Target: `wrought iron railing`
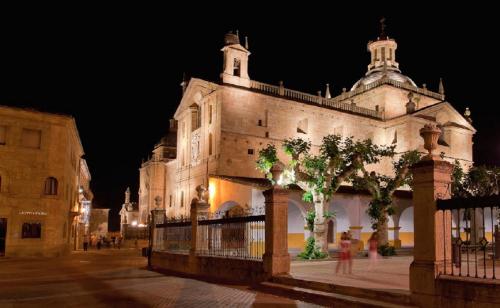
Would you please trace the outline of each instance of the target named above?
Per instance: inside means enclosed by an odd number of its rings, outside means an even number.
[[[197,236],[197,249],[196,253],[199,255],[244,259],[261,260],[264,252],[265,232],[265,215],[259,215],[257,216],[250,216],[236,217],[208,220],[202,220],[198,221]]]
[[[124,228],[124,239],[131,240],[147,240],[149,237],[149,231],[147,226],[134,226],[126,224]]]
[[[180,219],[168,221],[161,224],[157,224],[154,229],[153,246],[153,251],[165,251],[177,253],[188,253],[191,247],[191,234],[192,230],[191,221],[188,217],[187,219]]]
[[[498,272],[500,269],[500,246],[496,243],[500,238],[500,234],[498,228],[498,219],[500,203],[500,196],[494,195],[495,196],[465,198],[442,200],[437,200],[437,210],[442,211],[443,227],[443,236],[442,240],[444,255],[443,275],[461,276],[488,279],[497,279]],[[450,228],[447,233],[446,228]]]

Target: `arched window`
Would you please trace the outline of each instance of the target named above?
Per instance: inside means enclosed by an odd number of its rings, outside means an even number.
[[[41,238],[41,223],[23,223],[22,228],[22,238]]]
[[[56,178],[52,177],[48,177],[45,181],[44,194],[47,195],[57,195],[58,186],[58,182]]]
[[[240,77],[241,71],[241,60],[237,58],[234,59],[233,70],[233,75],[239,77]]]

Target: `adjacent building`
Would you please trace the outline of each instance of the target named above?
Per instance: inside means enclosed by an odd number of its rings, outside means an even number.
[[[324,96],[305,93],[286,88],[281,81],[277,86],[251,80],[248,73],[250,52],[247,45],[242,46],[238,34],[228,33],[223,48],[223,64],[220,82],[212,82],[194,78],[182,83],[184,93],[173,118],[177,122],[175,156],[156,155],[141,166],[139,208],[141,223],[146,223],[147,214],[154,207],[164,208],[168,217],[189,216],[191,200],[197,195],[196,188],[202,185],[209,188],[210,211],[218,213],[239,210],[261,210],[264,204],[262,191],[270,186],[256,168],[257,153],[268,144],[275,144],[279,149],[283,139],[299,137],[310,141],[316,150],[325,135],[332,134],[359,139],[370,139],[376,144],[395,145],[398,153],[416,149],[425,153],[419,131],[427,122],[437,124],[442,130],[437,151],[450,161],[458,160],[466,169],[473,164],[472,138],[476,131],[471,123],[469,110],[463,115],[446,100],[442,81],[436,81],[436,90],[418,86],[411,78],[402,73],[396,58],[397,41],[383,34],[367,45],[370,56],[366,74],[349,89],[344,89],[337,95],[332,95],[327,84]],[[340,232],[350,230],[355,238],[365,243],[371,232],[371,223],[366,211],[371,199],[369,195],[354,191],[346,182],[330,203],[330,211],[337,214],[328,220],[328,243],[333,246],[337,245]],[[395,214],[390,217],[390,238],[396,246],[413,246],[413,210],[410,190],[406,187],[397,192],[394,200]],[[290,247],[301,248],[308,233],[305,229],[305,216],[311,205],[302,201],[301,191],[292,191],[289,205],[288,230]],[[392,161],[388,159],[368,168],[385,174],[392,174]],[[287,159],[281,151],[279,159]],[[173,154],[174,148],[170,144],[168,148]]]
[[[89,186],[91,176],[85,161],[82,157],[84,153],[74,117],[5,106],[0,106],[0,255],[9,256],[56,256],[64,254],[80,246],[83,236],[88,225],[88,214],[93,196]]]
[[[119,213],[120,217],[120,233],[121,237],[127,239],[127,237],[131,237],[129,235],[139,228],[144,229],[145,231],[144,225],[140,221],[140,215],[138,206],[137,202],[132,202],[130,198],[130,189],[128,186],[125,192],[125,197],[124,202],[121,209]]]
[[[95,241],[96,239],[108,237],[108,231],[109,213],[110,209],[104,208],[92,208],[90,213],[90,217],[89,232],[91,239]]]

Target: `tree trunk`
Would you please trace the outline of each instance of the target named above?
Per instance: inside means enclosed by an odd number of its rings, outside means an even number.
[[[326,238],[326,227],[324,213],[325,215],[325,210],[327,206],[327,202],[324,200],[324,196],[320,194],[313,194],[313,198],[315,213],[314,232],[314,236],[316,244],[320,249],[323,253],[328,253],[328,250]]]
[[[378,246],[382,246],[388,243],[388,218],[386,213],[384,221],[379,223],[378,226]]]

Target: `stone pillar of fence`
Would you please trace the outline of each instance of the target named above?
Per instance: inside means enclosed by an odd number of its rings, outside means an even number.
[[[425,147],[430,153],[412,168],[413,176],[414,235],[414,260],[410,267],[410,289],[412,293],[412,300],[421,307],[433,307],[438,305],[439,293],[436,287],[436,279],[440,272],[444,272],[444,265],[451,267],[451,214],[436,210],[436,199],[449,199],[451,193],[450,189],[452,165],[431,153],[437,146],[437,140],[440,131],[438,128],[427,125],[420,130],[425,142]]]
[[[275,275],[289,273],[290,269],[290,256],[288,252],[288,211],[289,191],[279,186],[275,185],[271,189],[264,191],[265,203],[265,252],[263,256],[264,268],[267,276],[271,277]],[[280,169],[273,167],[273,178],[277,180]]]
[[[189,253],[192,257],[196,255],[197,245],[197,230],[198,224],[197,205],[198,201],[195,197],[191,202],[190,209],[191,229],[191,241]]]

